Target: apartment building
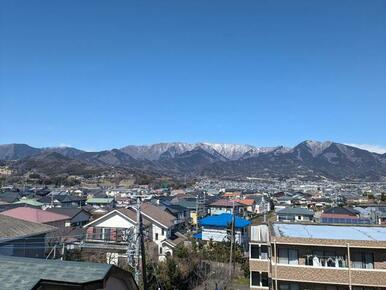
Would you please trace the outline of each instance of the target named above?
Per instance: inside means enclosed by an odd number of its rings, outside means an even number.
[[[362,225],[339,225],[287,223],[275,223],[271,225],[261,225],[251,227],[250,256],[250,289],[256,289],[265,290],[269,289],[292,290],[351,290],[386,289],[386,227]]]

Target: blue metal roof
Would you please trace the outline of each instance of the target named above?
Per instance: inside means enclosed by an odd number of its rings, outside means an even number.
[[[226,213],[222,213],[224,214],[209,216],[204,218],[199,221],[200,225],[205,226],[227,227],[231,224],[232,220],[232,214]],[[246,227],[251,224],[251,222],[245,219],[238,216],[235,216],[235,227],[238,228],[242,228]]]
[[[200,232],[195,234],[194,233],[193,238],[199,239],[202,239],[202,232]]]

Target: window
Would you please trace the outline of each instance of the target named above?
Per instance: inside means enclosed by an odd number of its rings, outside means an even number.
[[[162,236],[166,235],[164,233],[164,229],[162,229]]]
[[[279,287],[280,290],[299,290],[299,285],[296,283],[292,283],[290,284],[280,284]]]
[[[160,247],[160,254],[162,254],[162,247]]]
[[[155,233],[155,240],[158,240],[158,233]]]
[[[93,230],[93,234],[94,232],[93,237],[94,239],[98,240],[102,239],[102,228],[96,227]]]
[[[258,272],[252,271],[251,280],[251,285],[254,286],[260,286],[260,273]]]
[[[279,253],[278,262],[279,264],[283,264],[298,265],[298,252],[296,249],[280,248],[279,249]]]
[[[279,248],[278,251],[278,263],[281,264],[288,264],[288,249],[284,248]]]
[[[266,245],[261,245],[261,255],[260,253],[261,259],[268,259],[269,257],[268,246]]]
[[[268,274],[267,272],[263,272],[261,275],[261,286],[263,286],[268,287],[269,285]]]
[[[259,245],[253,245],[252,243],[251,248],[251,258],[258,259],[260,258],[259,251],[260,250]]]
[[[373,253],[369,252],[353,252],[352,255],[352,267],[354,268],[373,269],[374,267],[374,257]]]
[[[103,228],[102,232],[103,236],[103,238],[102,239],[106,241],[107,239],[107,241],[110,240],[111,230],[110,228]]]
[[[289,249],[289,264],[294,265],[298,265],[298,251],[293,249]]]
[[[263,273],[252,271],[251,274],[251,286],[262,286],[267,287],[269,286],[269,282],[268,273],[266,272],[261,272]]]
[[[311,255],[307,255],[306,260],[306,265],[317,267],[326,267],[343,268],[347,267],[347,260],[345,255],[341,252],[337,252],[333,250],[314,250]]]

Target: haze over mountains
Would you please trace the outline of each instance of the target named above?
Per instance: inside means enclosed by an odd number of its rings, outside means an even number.
[[[333,142],[304,141],[293,148],[288,148],[283,146],[271,147],[257,147],[249,145],[201,143],[192,144],[176,142],[172,143],[164,143],[142,146],[131,145],[118,149],[107,150],[98,152],[88,152],[69,147],[43,148],[36,148],[23,144],[10,144],[0,145],[0,159],[6,162],[16,170],[20,172],[34,171],[45,174],[72,173],[82,174],[82,170],[86,172],[109,168],[121,168],[154,172],[175,175],[196,175],[216,177],[290,177],[373,180],[379,180],[386,177],[386,154],[378,154],[346,145]]]

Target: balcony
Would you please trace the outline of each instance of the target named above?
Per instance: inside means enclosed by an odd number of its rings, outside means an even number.
[[[277,278],[279,280],[300,281],[304,281],[323,284],[326,283],[331,283],[339,285],[345,285],[349,283],[348,268],[338,268],[320,267],[299,265],[295,265],[277,264],[277,269],[274,264],[272,271],[272,276]]]
[[[250,265],[250,269],[251,271],[266,272],[270,273],[270,261],[268,260],[250,259],[249,263]]]
[[[340,285],[349,285],[350,277],[349,272],[351,272],[351,285],[374,287],[386,285],[386,270],[380,269],[363,269],[351,268],[351,271],[347,268],[331,267],[319,267],[315,266],[299,265],[277,264],[277,269],[274,264],[272,267],[272,277],[280,280],[297,281],[302,282],[300,281],[324,284],[324,283]]]
[[[384,287],[386,284],[386,269],[361,269],[351,268],[351,283],[354,285],[368,286],[375,287]]]
[[[111,244],[123,244],[127,243],[127,234],[128,234],[126,229],[118,228],[89,228],[87,232],[85,241],[88,242],[95,242]]]

